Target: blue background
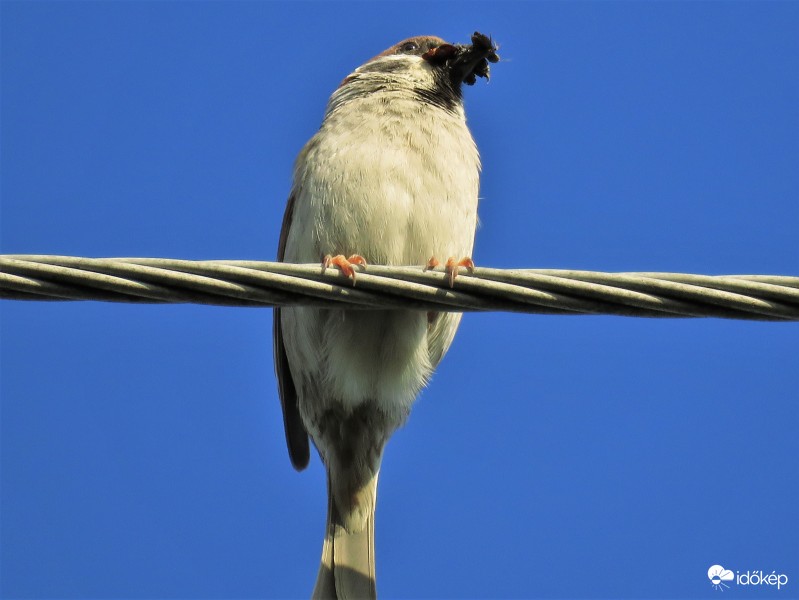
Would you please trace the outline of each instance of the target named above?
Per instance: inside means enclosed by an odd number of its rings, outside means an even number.
[[[475,29],[492,34],[502,47],[491,81],[465,89],[468,117],[484,160],[475,260],[483,266],[799,275],[799,2],[398,3],[2,2],[2,252],[106,256],[273,259],[294,157],[319,125],[327,97],[353,68],[403,37],[429,33],[464,43]],[[790,582],[781,591],[733,586],[723,597],[796,597],[799,592],[799,324],[496,314],[466,315],[454,346],[384,457],[377,517],[378,588],[384,597],[713,598],[707,567],[786,573]],[[316,456],[307,472],[295,474],[286,455],[271,356],[271,311],[263,309],[2,301],[2,596],[9,598],[157,598],[308,597],[317,571],[325,517],[324,475]]]

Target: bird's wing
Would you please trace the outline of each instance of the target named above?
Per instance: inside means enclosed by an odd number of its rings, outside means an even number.
[[[281,308],[275,308],[273,312],[273,344],[275,368],[284,420],[284,426],[287,445],[291,462],[295,469],[302,470],[308,465],[310,453],[308,435],[303,424],[299,411],[296,388],[290,371],[282,334],[281,321]],[[293,192],[288,200],[283,220],[278,247],[278,261],[284,261],[286,243],[294,209],[295,195]]]

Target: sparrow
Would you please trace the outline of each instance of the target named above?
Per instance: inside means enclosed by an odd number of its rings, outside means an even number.
[[[496,47],[488,36],[475,32],[469,45],[451,44],[436,36],[420,36],[403,40],[363,64],[346,77],[329,99],[320,129],[305,145],[295,162],[292,185],[279,240],[278,261],[296,263],[323,262],[323,268],[334,265],[354,284],[357,270],[368,264],[436,266],[439,257],[447,257],[445,272],[451,286],[460,266],[470,267],[477,219],[480,158],[465,118],[461,86],[489,76],[489,62],[497,62]],[[312,598],[376,598],[374,530],[377,483],[384,448],[392,433],[405,423],[415,399],[450,346],[460,321],[461,314],[412,310],[352,310],[311,307],[275,308],[273,336],[276,371],[290,461],[298,471],[308,466],[310,436],[327,470],[328,514],[321,563]]]

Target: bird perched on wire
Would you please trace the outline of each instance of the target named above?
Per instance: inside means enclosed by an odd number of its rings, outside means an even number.
[[[445,270],[452,286],[460,266],[470,268],[477,213],[480,162],[478,150],[466,124],[461,87],[489,74],[488,62],[497,62],[496,47],[489,37],[476,32],[468,45],[454,45],[432,35],[409,38],[380,53],[347,76],[329,100],[321,128],[302,149],[295,164],[292,190],[286,207],[278,250],[278,260],[295,263],[323,261],[322,269],[335,266],[355,284],[356,272],[370,262],[383,265],[438,265],[438,256],[446,260]],[[328,515],[321,564],[313,594],[314,598],[375,598],[374,524],[377,481],[384,447],[391,434],[404,423],[415,399],[452,342],[461,314],[406,310],[353,311],[310,307],[282,307],[274,310],[274,355],[288,448],[292,463],[298,471],[308,466],[310,435],[327,469]]]

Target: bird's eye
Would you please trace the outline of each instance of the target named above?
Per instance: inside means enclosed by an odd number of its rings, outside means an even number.
[[[415,51],[419,49],[419,45],[415,42],[411,41],[406,41],[408,42],[403,43],[400,49],[402,53],[410,53]]]

